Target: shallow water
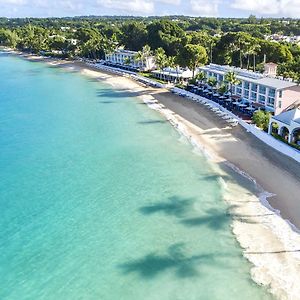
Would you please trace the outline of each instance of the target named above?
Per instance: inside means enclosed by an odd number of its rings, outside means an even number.
[[[219,176],[205,157],[194,152],[191,146],[156,112],[122,90],[114,90],[108,85],[97,83],[87,78],[36,62],[30,62],[0,53],[0,254],[0,299],[99,299],[108,300],[173,299],[272,299],[267,292],[252,281],[250,275],[251,266],[246,260],[231,231],[228,208],[222,198],[222,187]]]

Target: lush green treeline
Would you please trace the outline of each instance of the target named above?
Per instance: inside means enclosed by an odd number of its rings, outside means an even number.
[[[33,52],[45,51],[51,54],[67,56],[80,56],[94,58],[103,58],[105,52],[109,52],[119,46],[123,46],[127,49],[139,51],[147,44],[154,52],[163,49],[164,53],[173,64],[177,65],[194,67],[196,52],[201,56],[199,63],[211,62],[221,64],[228,64],[250,69],[261,70],[264,61],[271,61],[279,64],[279,71],[282,75],[299,80],[300,58],[300,49],[298,45],[274,42],[265,40],[263,35],[273,33],[300,34],[300,20],[284,19],[258,19],[253,16],[246,19],[189,18],[176,16],[157,18],[106,17],[96,17],[33,19],[0,19],[0,44],[11,47]]]
[[[250,16],[249,18],[208,18],[200,17],[176,16],[154,17],[107,16],[91,16],[87,17],[53,18],[20,18],[16,19],[0,18],[0,27],[16,27],[26,25],[29,21],[34,25],[60,29],[61,26],[70,26],[79,28],[83,26],[88,27],[88,26],[93,27],[102,26],[108,23],[119,26],[129,21],[136,21],[140,23],[147,24],[157,20],[170,20],[174,22],[185,31],[199,31],[203,30],[210,31],[210,33],[231,32],[236,32],[240,31],[247,32],[257,37],[261,37],[265,34],[270,34],[281,33],[285,35],[300,35],[300,19],[294,19],[284,18],[280,19],[264,18],[259,19],[254,16]]]

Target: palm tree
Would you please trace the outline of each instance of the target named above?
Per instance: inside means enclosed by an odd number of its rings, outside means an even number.
[[[152,55],[152,51],[150,46],[149,45],[145,45],[142,49],[142,51],[145,57],[148,57]]]
[[[16,48],[17,45],[20,39],[17,33],[14,31],[4,29],[0,29],[0,44],[2,44],[6,46],[8,46],[12,48]]]
[[[210,41],[210,46],[209,44],[210,50],[209,48],[210,52],[209,50],[210,54],[210,63],[213,63],[213,49],[216,45],[216,40],[213,36]]]
[[[130,65],[132,61],[130,57],[126,57],[124,60],[124,65]]]
[[[114,52],[117,48],[121,48],[123,47],[119,45],[116,39],[115,33],[112,37],[113,38],[108,39],[107,37],[104,37],[102,41],[102,49],[105,55],[106,54],[110,54]]]
[[[134,57],[134,60],[137,62],[142,62],[143,64],[144,59],[144,55],[142,51],[138,51]]]
[[[96,36],[91,38],[83,44],[81,46],[81,53],[85,56],[89,57],[91,59],[97,59],[98,57],[99,51],[100,51],[102,47],[101,44],[101,39],[98,37]]]
[[[222,95],[224,95],[227,91],[228,90],[226,85],[223,81],[220,85],[220,87],[218,89],[218,93]]]
[[[161,71],[166,67],[168,62],[167,59],[168,61],[166,54],[165,55],[165,50],[163,48],[159,48],[155,50],[155,61],[157,66]]]
[[[300,83],[300,73],[297,73],[293,76],[291,76],[294,80],[294,81],[299,87]]]
[[[169,68],[169,78],[170,76],[172,68],[173,70],[176,66],[176,57],[174,56],[169,56],[168,58],[167,56],[166,63]],[[178,75],[178,71],[177,74]],[[178,78],[178,76],[176,77]]]
[[[253,68],[255,72],[255,57],[260,49],[261,48],[259,44],[258,45],[255,38],[251,38],[251,40],[245,44],[245,49],[246,47],[244,55],[247,56],[247,69],[249,69],[250,65],[250,56],[253,55]]]
[[[206,81],[207,79],[205,73],[203,71],[199,72],[196,76],[196,80],[198,80],[202,83]]]
[[[193,75],[192,77],[194,78],[196,69],[199,65],[201,65],[205,64],[208,60],[208,58],[206,50],[203,46],[199,45],[187,44],[185,47],[186,54],[187,58],[188,64],[187,64],[190,69],[192,69]]]
[[[209,86],[213,88],[216,87],[217,83],[217,79],[214,77],[210,77],[207,82]]]
[[[23,33],[23,38],[22,42],[23,48],[34,52],[38,52],[44,48],[45,48],[47,40],[47,33],[45,29],[39,27],[33,26],[29,23],[29,25],[27,25],[22,29]]]
[[[241,81],[237,79],[235,72],[231,71],[229,71],[225,76],[225,82],[229,84],[228,91],[229,89],[232,96],[233,92],[233,86],[235,86],[239,84],[240,82]]]
[[[151,49],[149,45],[145,45],[142,49],[141,51],[138,51],[134,58],[135,60],[136,61],[140,63],[141,65],[145,65],[143,64],[145,63],[147,58],[152,55],[152,53]]]
[[[261,49],[261,46],[258,44],[254,44],[256,45],[253,45],[252,53],[251,53],[253,56],[253,70],[255,73],[256,67],[256,56]]]

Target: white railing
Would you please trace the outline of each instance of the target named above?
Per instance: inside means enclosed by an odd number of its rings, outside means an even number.
[[[248,132],[250,132],[266,144],[283,154],[295,160],[299,163],[300,163],[300,151],[279,140],[278,140],[271,135],[270,135],[254,126],[255,125],[248,124],[242,120],[241,119],[240,125],[244,127]]]

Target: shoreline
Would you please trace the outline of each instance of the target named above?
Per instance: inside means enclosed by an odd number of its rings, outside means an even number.
[[[156,110],[164,116],[178,132],[188,138],[193,146],[206,154],[220,176],[220,182],[225,188],[224,200],[228,203],[233,220],[232,230],[243,250],[244,255],[253,265],[251,275],[255,282],[269,287],[271,293],[282,299],[300,299],[300,287],[296,286],[300,279],[300,235],[296,233],[284,218],[291,222],[293,218],[288,217],[289,211],[284,212],[284,206],[277,205],[288,190],[298,195],[300,191],[300,182],[297,177],[282,193],[278,193],[278,185],[272,179],[283,179],[283,174],[297,174],[298,169],[293,170],[289,169],[289,164],[282,170],[280,165],[274,165],[271,159],[264,157],[264,151],[270,151],[269,147],[256,139],[239,126],[232,129],[227,126],[207,109],[199,104],[189,101],[184,98],[171,94],[168,90],[146,87],[128,78],[120,76],[88,66],[84,63],[43,58],[14,52],[18,55],[30,60],[47,62],[48,64],[68,70],[77,71],[83,75],[92,77],[96,80],[104,81],[117,89],[122,89],[129,93],[134,93],[152,109]],[[266,173],[271,170],[270,176],[263,178],[253,175],[253,170],[260,171]],[[250,181],[256,189],[249,191]],[[228,173],[235,179],[227,180]],[[252,153],[252,147],[257,147],[256,152]],[[274,160],[279,154],[274,151]],[[268,193],[277,194],[270,197]],[[247,161],[249,166],[242,161]],[[253,156],[257,156],[255,161]],[[292,186],[296,183],[296,188]]]
[[[267,199],[272,195],[265,191],[249,175],[215,153],[210,152],[204,145],[197,140],[197,133],[193,132],[193,124],[189,124],[179,116],[174,115],[174,112],[169,111],[166,113],[164,107],[157,104],[149,104],[149,106],[163,114],[178,131],[182,134],[198,149],[205,153],[207,157],[215,166],[215,170],[221,177],[221,183],[225,189],[224,200],[229,204],[229,212],[232,218],[232,231],[240,245],[243,251],[243,255],[252,263],[251,276],[257,284],[266,286],[272,294],[280,299],[300,299],[300,289],[295,285],[300,279],[300,270],[299,266],[300,260],[300,235],[291,228],[290,224],[280,217],[280,213],[271,207]],[[222,178],[229,174],[234,177],[241,176],[246,182],[232,182]],[[249,183],[255,186],[256,191],[250,197],[248,187]],[[175,118],[170,117],[171,113]],[[238,200],[234,199],[238,195]]]

